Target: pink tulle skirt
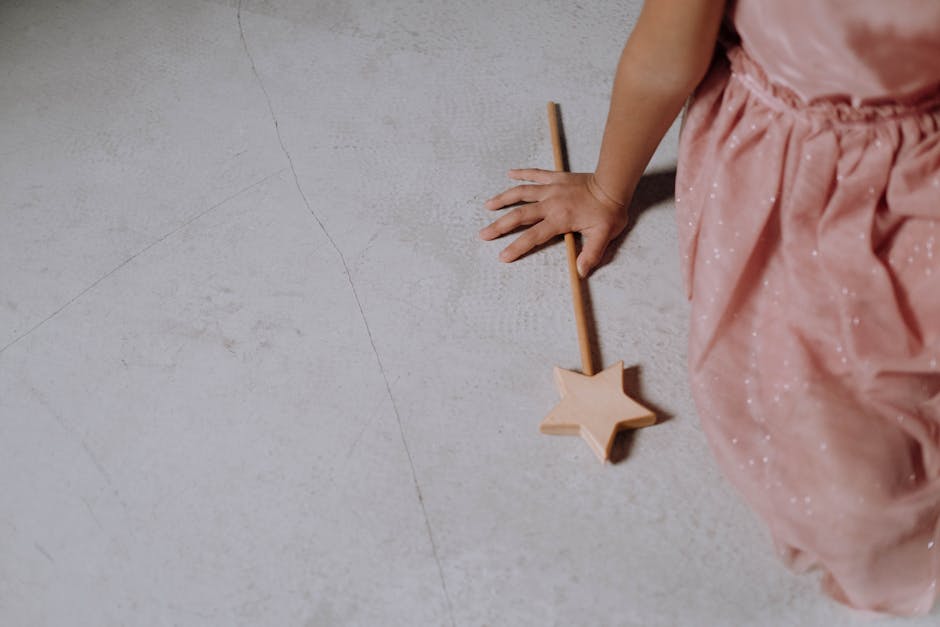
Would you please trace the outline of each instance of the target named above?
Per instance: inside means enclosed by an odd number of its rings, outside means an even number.
[[[859,609],[903,615],[928,613],[937,597],[940,551],[940,263],[940,92],[909,102],[886,101],[854,108],[848,100],[828,99],[805,103],[784,87],[769,83],[760,67],[739,48],[733,48],[714,65],[687,109],[681,134],[676,196],[682,271],[691,307],[688,355],[689,381],[704,433],[723,472],[768,527],[780,557],[793,571],[822,570],[822,589],[835,600]]]

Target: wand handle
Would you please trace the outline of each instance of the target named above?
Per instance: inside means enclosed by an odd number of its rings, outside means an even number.
[[[582,362],[582,370],[585,375],[591,376],[595,374],[592,363],[584,303],[581,290],[581,279],[577,271],[577,252],[573,233],[569,232],[564,235],[566,245],[570,283]],[[565,148],[562,141],[560,119],[558,112],[558,105],[554,102],[548,102],[548,113],[556,171],[567,171],[565,165]]]

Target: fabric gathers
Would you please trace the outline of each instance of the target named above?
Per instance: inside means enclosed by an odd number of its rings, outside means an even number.
[[[677,223],[683,281],[691,303],[688,354],[689,383],[704,433],[722,471],[766,525],[781,558],[793,571],[821,570],[823,590],[835,600],[858,609],[901,615],[926,614],[936,601],[940,561],[938,522],[940,518],[940,89],[922,91],[915,97],[856,100],[847,94],[806,100],[789,86],[773,82],[749,53],[747,40],[721,53],[693,97],[683,119],[676,186]],[[935,45],[940,52],[940,25]]]

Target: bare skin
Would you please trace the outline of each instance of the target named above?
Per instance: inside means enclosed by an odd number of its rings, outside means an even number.
[[[509,179],[533,183],[512,187],[485,202],[484,208],[495,211],[522,203],[481,230],[480,237],[485,240],[497,239],[521,226],[528,227],[499,254],[502,261],[511,262],[561,233],[578,232],[583,235],[583,246],[577,260],[579,274],[584,278],[599,263],[608,244],[621,233],[628,223],[628,207],[636,186],[657,146],[710,65],[726,0],[646,0],[640,16],[622,52],[615,77],[608,117],[595,173],[568,173],[529,168],[509,170]]]

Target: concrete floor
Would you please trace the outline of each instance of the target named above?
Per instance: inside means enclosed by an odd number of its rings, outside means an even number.
[[[481,242],[476,232],[491,219],[481,202],[507,185],[510,166],[552,167],[544,103],[561,101],[573,169],[594,168],[614,65],[641,3],[354,1],[1,0],[0,19],[0,624],[12,626],[637,625],[848,625],[872,623],[819,595],[815,575],[793,576],[779,564],[762,527],[718,474],[696,420],[685,378],[686,304],[680,278],[671,191],[677,128],[669,132],[638,195],[635,227],[589,283],[602,365],[626,360],[629,390],[665,420],[620,442],[625,460],[603,467],[580,438],[539,435],[537,425],[557,401],[550,368],[580,366],[562,245],[554,244],[510,266],[496,260],[506,241]],[[933,625],[935,616],[896,624]]]

